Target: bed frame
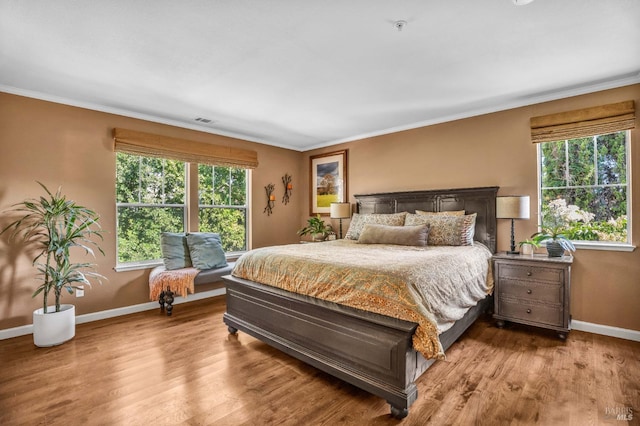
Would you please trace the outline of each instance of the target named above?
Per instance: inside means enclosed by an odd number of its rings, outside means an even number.
[[[240,330],[342,380],[383,398],[390,404],[392,417],[402,418],[407,416],[409,407],[417,398],[416,379],[435,361],[426,359],[412,348],[412,336],[418,324],[344,306],[227,275],[223,277],[226,288],[226,312],[223,319],[232,335]],[[477,213],[475,240],[483,243],[494,253],[496,246],[496,225],[495,202],[498,187],[417,191],[359,195],[355,195],[358,213],[393,213],[400,212],[465,210],[467,214]],[[471,310],[450,329],[439,336],[444,349],[448,349],[478,317],[492,306],[492,297],[487,297]]]

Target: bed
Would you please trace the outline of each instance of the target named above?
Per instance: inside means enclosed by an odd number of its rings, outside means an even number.
[[[409,406],[417,399],[416,381],[439,356],[427,357],[414,348],[413,340],[419,327],[424,326],[421,322],[404,320],[289,291],[232,275],[223,276],[226,288],[227,306],[223,319],[231,334],[241,330],[309,364],[386,400],[390,405],[392,417],[402,418],[408,415]],[[497,187],[401,192],[356,195],[356,211],[361,214],[375,213],[382,214],[423,211],[429,212],[458,211],[464,210],[466,214],[476,213],[474,240],[487,248],[490,253],[495,253],[496,236],[495,202]],[[465,315],[439,335],[439,349],[446,351],[465,330],[484,312],[492,306],[491,296],[487,296],[468,310]],[[316,243],[324,246],[330,243]]]

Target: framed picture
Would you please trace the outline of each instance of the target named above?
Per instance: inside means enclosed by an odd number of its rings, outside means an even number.
[[[310,157],[310,215],[328,215],[330,211],[330,204],[333,202],[348,202],[347,185],[347,150],[343,150]]]

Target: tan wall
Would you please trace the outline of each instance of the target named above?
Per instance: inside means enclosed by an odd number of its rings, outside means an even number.
[[[63,301],[75,303],[80,314],[148,302],[147,270],[117,273],[112,270],[115,264],[115,157],[112,151],[111,128],[119,127],[219,144],[232,144],[258,151],[260,166],[252,172],[252,247],[297,242],[296,232],[308,218],[309,155],[349,148],[349,194],[391,191],[500,185],[500,194],[529,194],[532,200],[532,219],[536,213],[536,148],[529,141],[529,117],[632,99],[640,106],[640,85],[633,86],[565,99],[353,142],[301,154],[297,152],[144,121],[0,93],[0,209],[39,194],[38,179],[52,188],[62,185],[69,197],[96,210],[101,214],[103,227],[110,232],[103,245],[107,257],[98,258],[98,270],[109,278],[108,283],[88,290],[82,299],[66,296]],[[640,249],[630,253],[580,250],[576,253],[573,271],[571,311],[574,319],[640,331]],[[39,306],[40,299],[31,299],[34,272],[27,257],[8,249],[4,236],[0,243],[0,330],[31,323],[31,311]],[[638,129],[632,132],[633,211],[640,212],[640,149],[637,145]],[[264,187],[268,182],[276,185],[277,202],[272,217],[262,213],[265,202]],[[281,177],[285,172],[293,175],[294,190],[291,203],[285,207],[279,201],[282,195]],[[516,240],[524,239],[536,230],[536,220],[516,223]],[[509,243],[509,221],[499,221],[498,250],[506,250]],[[633,243],[640,241],[640,213],[633,216]]]
[[[499,195],[531,195],[531,220],[516,222],[516,241],[523,240],[537,230],[537,170],[536,147],[530,142],[529,117],[628,100],[635,100],[636,108],[640,107],[640,84],[627,87],[509,110],[432,126],[356,141],[305,153],[305,176],[308,184],[309,156],[345,148],[349,150],[349,193],[354,203],[353,194],[393,191],[488,186],[500,186]],[[572,271],[571,310],[574,319],[583,321],[640,331],[640,249],[630,253],[609,251],[577,250]],[[632,149],[632,211],[636,213],[632,218],[632,241],[636,244],[640,243],[640,161],[639,130],[631,131]],[[498,221],[498,250],[507,250],[509,245],[510,221]]]
[[[115,273],[115,155],[112,148],[112,128],[118,127],[224,145],[232,145],[258,151],[259,167],[251,172],[251,204],[252,247],[297,242],[296,231],[299,227],[303,201],[299,195],[302,153],[298,152],[125,117],[0,93],[0,210],[27,198],[40,196],[40,188],[35,181],[40,181],[53,190],[62,185],[64,193],[70,198],[97,211],[101,216],[101,224],[107,234],[102,247],[106,254],[97,258],[98,272],[108,277],[108,282],[88,288],[83,299],[67,295],[63,296],[63,302],[76,304],[77,313],[82,314],[148,302],[148,270]],[[0,240],[0,330],[31,323],[32,310],[41,306],[41,298],[32,299],[31,295],[35,287],[34,270],[28,257],[8,247],[5,234]],[[277,201],[272,215],[268,217],[263,211],[266,201],[264,186],[269,183],[275,183]],[[294,190],[291,202],[285,206],[280,201],[283,191],[281,178],[286,172],[293,176]]]

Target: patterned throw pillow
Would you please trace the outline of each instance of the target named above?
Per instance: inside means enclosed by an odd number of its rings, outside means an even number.
[[[400,226],[404,225],[405,219],[407,212],[400,212],[402,213],[384,214],[362,214],[354,213],[351,220],[348,230],[344,238],[354,240],[358,240],[363,228],[365,224],[377,224],[393,226]]]
[[[460,216],[436,215],[429,215],[407,214],[405,221],[405,225],[411,225],[426,224],[430,225],[430,229],[428,237],[428,245],[468,246],[473,244],[473,240],[475,233],[475,225],[477,214],[473,214]]]

